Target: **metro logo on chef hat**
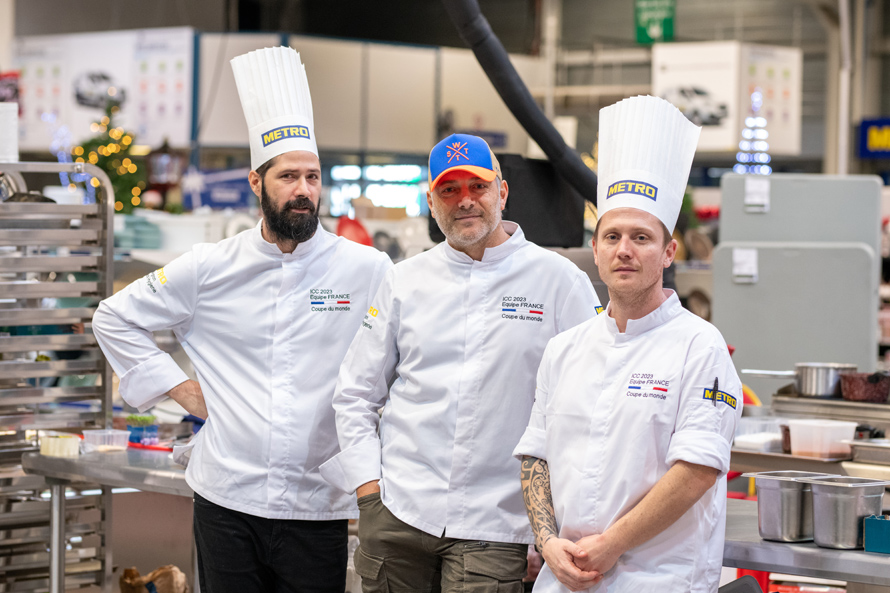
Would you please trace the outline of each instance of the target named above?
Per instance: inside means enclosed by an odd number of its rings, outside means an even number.
[[[314,133],[313,111],[307,77],[298,52],[291,48],[281,46],[253,51],[234,58],[231,62],[240,99],[249,131],[249,141],[251,152],[251,168],[255,170],[269,160],[283,153],[294,151],[307,151],[319,156]]]
[[[501,176],[501,170],[497,159],[485,140],[476,136],[465,134],[453,134],[434,146],[430,153],[429,160],[429,190],[433,190],[444,175],[452,170],[463,170],[476,175],[482,179],[489,182]]]
[[[651,96],[638,96],[623,100],[600,110],[599,132],[597,207],[600,218],[611,209],[627,207],[636,208],[654,214],[672,233],[678,218],[701,128],[693,124],[675,107],[664,99]]]

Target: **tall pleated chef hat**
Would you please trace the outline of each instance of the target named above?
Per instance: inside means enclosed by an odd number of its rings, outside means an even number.
[[[613,209],[627,207],[635,208],[654,214],[672,233],[678,218],[701,128],[693,124],[675,107],[666,100],[651,96],[636,96],[599,110],[599,135],[597,205],[600,218]]]
[[[301,62],[299,53],[292,48],[279,46],[257,50],[234,58],[231,62],[240,99],[249,130],[249,140],[251,152],[251,168],[255,170],[270,159],[287,152],[303,150],[318,155],[314,131],[313,113],[309,87],[304,66]]]

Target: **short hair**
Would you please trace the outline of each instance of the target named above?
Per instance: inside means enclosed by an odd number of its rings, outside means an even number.
[[[673,238],[672,234],[667,228],[664,223],[659,220],[659,222],[663,232],[663,247],[667,246]],[[598,240],[598,234],[601,218],[598,218],[594,231],[594,240]]]
[[[276,155],[276,156],[268,160],[260,166],[256,168],[256,172],[264,182],[265,176],[268,171],[277,161],[280,155]]]

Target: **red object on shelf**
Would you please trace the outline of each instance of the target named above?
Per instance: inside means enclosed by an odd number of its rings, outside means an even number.
[[[131,448],[138,449],[152,450],[161,451],[172,452],[173,448],[156,445],[145,445],[131,442],[127,445]]]
[[[720,210],[720,206],[716,205],[706,205],[702,206],[694,207],[694,212],[698,218],[702,222],[712,219],[719,218]]]
[[[373,246],[373,240],[365,227],[360,221],[349,218],[345,216],[341,216],[338,220],[337,231],[337,235],[363,245]]]
[[[770,585],[769,572],[760,571],[743,569],[737,569],[737,574],[738,578],[749,575],[755,578],[763,591],[765,592],[769,590]]]

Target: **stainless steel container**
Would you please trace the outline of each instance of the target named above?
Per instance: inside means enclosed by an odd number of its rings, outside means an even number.
[[[850,372],[856,372],[858,367],[854,364],[836,363],[796,363],[794,371],[777,371],[746,369],[742,369],[741,373],[759,377],[782,378],[794,379],[795,389],[798,395],[806,397],[841,397],[840,374]]]
[[[758,527],[760,535],[763,539],[782,542],[797,542],[813,540],[814,534],[813,511],[813,498],[810,484],[801,480],[805,478],[830,478],[833,474],[797,471],[770,471],[764,472],[743,474],[743,477],[754,477],[757,494],[758,510]]]
[[[817,546],[839,549],[855,549],[863,547],[863,519],[869,515],[881,515],[883,494],[886,486],[890,485],[890,481],[844,476],[807,478],[803,480],[811,485],[813,493],[813,511],[816,518],[814,526],[814,539]]]

